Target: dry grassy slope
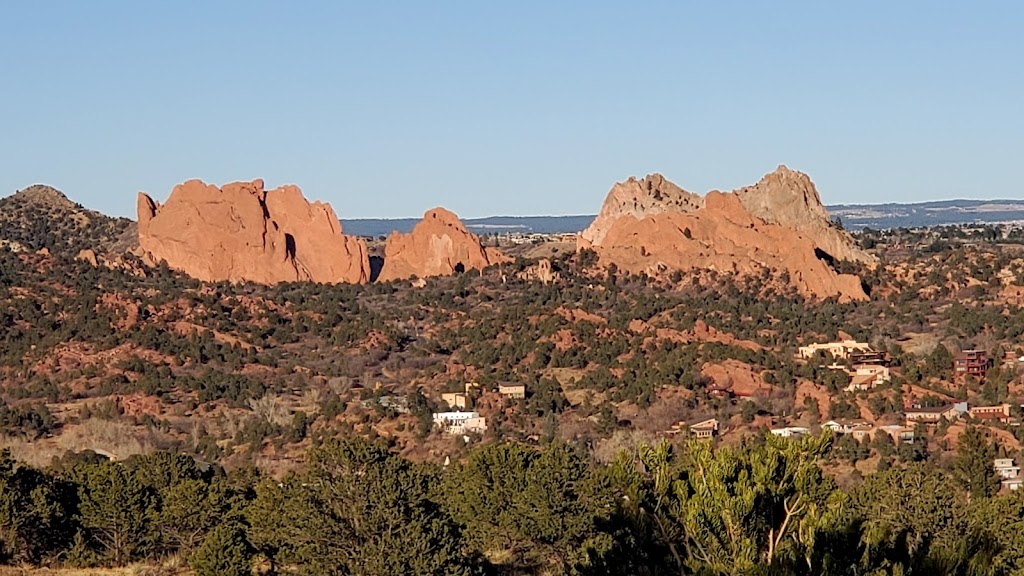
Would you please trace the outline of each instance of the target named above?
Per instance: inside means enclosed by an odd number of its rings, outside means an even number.
[[[46,185],[34,185],[0,200],[0,244],[8,246],[15,250],[36,251],[44,248],[55,254],[75,255],[82,249],[89,248],[99,253],[119,253],[131,248],[137,243],[136,223],[126,218],[113,218],[91,210],[71,201],[60,191]]]

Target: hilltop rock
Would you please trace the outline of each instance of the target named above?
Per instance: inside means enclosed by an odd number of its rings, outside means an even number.
[[[84,249],[91,249],[97,254],[122,253],[131,246],[133,223],[125,218],[113,218],[85,208],[69,199],[61,192],[49,186],[36,184],[0,200],[0,246],[9,246],[14,250],[37,252],[43,250],[52,254],[73,257]]]
[[[266,284],[295,281],[307,281],[325,283],[366,283],[369,279],[369,261],[365,243],[357,238],[343,235],[339,221],[330,205],[319,202],[309,203],[296,186],[287,186],[267,191],[262,180],[227,184],[220,188],[197,180],[191,180],[175,187],[165,204],[161,205],[142,192],[138,197],[138,228],[140,249],[144,258],[152,263],[166,261],[170,267],[203,281],[248,281]]]
[[[732,193],[710,192],[703,198],[686,192],[655,174],[638,181],[631,179],[612,188],[597,220],[579,236],[578,249],[593,248],[604,264],[615,264],[620,270],[657,276],[669,271],[711,270],[743,276],[760,276],[767,268],[779,284],[792,284],[804,295],[817,298],[836,297],[842,301],[867,299],[858,277],[837,273],[832,266],[835,260],[873,261],[870,255],[858,248],[850,236],[831,222],[810,179],[804,174],[780,167],[777,171],[764,177],[758,184]]]
[[[477,236],[469,232],[455,214],[443,208],[436,208],[427,212],[408,235],[394,231],[386,240],[384,262],[378,281],[388,281],[405,279],[415,276],[419,278],[450,275],[458,271],[485,268],[490,265],[511,260],[495,248],[484,247]]]

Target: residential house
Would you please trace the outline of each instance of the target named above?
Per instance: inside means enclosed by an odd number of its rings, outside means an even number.
[[[454,411],[452,412],[441,412],[432,414],[434,425],[439,428],[450,434],[464,434],[472,432],[479,433],[485,432],[487,428],[486,419],[480,416],[479,413],[472,411]]]
[[[793,426],[789,427],[784,427],[769,430],[771,434],[780,437],[787,438],[804,436],[810,433],[809,429],[805,427],[798,427]]]
[[[851,355],[858,354],[875,354],[869,344],[859,342],[852,340],[845,340],[840,342],[834,342],[821,344],[815,343],[805,346],[800,347],[798,351],[799,358],[806,359],[810,359],[816,356],[820,352],[824,352],[830,355],[835,359],[845,360],[850,359]]]
[[[690,432],[694,438],[701,439],[710,439],[718,435],[719,428],[719,420],[711,418],[691,425],[689,427]]]
[[[963,351],[955,357],[953,366],[954,370],[954,377],[958,380],[962,380],[968,376],[973,376],[979,379],[983,379],[988,370],[992,367],[993,363],[989,357],[987,351],[983,350],[972,349]]]
[[[1002,423],[1008,423],[1010,420],[1010,404],[1004,404],[993,406],[977,406],[969,408],[968,412],[970,416],[978,420],[987,421],[996,421]]]
[[[849,392],[860,390],[868,390],[880,385],[887,383],[891,380],[891,376],[890,369],[886,366],[875,364],[857,364],[849,372],[851,376],[851,383],[844,389]]]
[[[935,424],[944,419],[952,421],[958,419],[963,413],[967,412],[967,404],[964,402],[936,407],[919,407],[907,408],[904,413],[907,426],[912,426],[917,423]]]
[[[857,426],[851,431],[851,435],[857,442],[863,442],[865,439],[870,440],[876,430],[874,426],[865,424],[863,425]]]
[[[1015,464],[1013,458],[996,458],[994,461],[994,467],[1001,479],[1010,479],[1019,476],[1021,468]]]
[[[507,398],[518,399],[525,398],[526,394],[526,387],[522,384],[499,384],[498,389],[499,394]]]
[[[463,392],[450,392],[441,394],[442,401],[446,403],[451,408],[464,410],[469,408],[469,395]]]
[[[835,434],[849,434],[853,432],[854,428],[868,424],[868,422],[861,420],[853,420],[841,419],[839,420],[831,420],[822,424],[822,428],[830,430]]]
[[[884,426],[879,426],[878,430],[887,433],[893,439],[894,443],[912,443],[915,438],[914,428],[901,425],[886,425]]]
[[[993,466],[1001,480],[1001,485],[1011,491],[1019,490],[1024,481],[1020,474],[1021,468],[1015,464],[1013,458],[995,458]]]

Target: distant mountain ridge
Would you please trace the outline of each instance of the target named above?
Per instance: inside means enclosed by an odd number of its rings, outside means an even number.
[[[833,218],[839,217],[846,228],[857,229],[868,227],[878,229],[945,225],[975,223],[998,223],[1024,221],[1024,199],[1003,199],[981,200],[955,199],[920,203],[854,204],[835,205],[826,207]]]
[[[857,230],[867,227],[880,229],[974,223],[995,223],[1024,221],[1024,199],[1005,199],[983,200],[956,199],[915,203],[860,204],[841,204],[825,206],[831,216],[840,218],[847,229]],[[498,216],[462,220],[467,228],[478,234],[507,233],[567,234],[580,232],[589,226],[597,215],[571,215],[567,216]],[[385,236],[394,231],[408,233],[419,220],[415,218],[395,219],[341,219],[345,233],[361,236]]]
[[[587,227],[594,219],[595,215],[568,215],[566,216],[496,216],[481,218],[470,218],[461,220],[465,227],[475,234],[514,233],[559,234],[577,233]],[[408,234],[420,219],[416,218],[401,218],[397,219],[341,219],[343,230],[347,234],[368,237],[388,236],[392,231]]]

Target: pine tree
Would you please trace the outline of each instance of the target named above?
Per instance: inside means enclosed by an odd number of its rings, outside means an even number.
[[[234,522],[228,522],[219,525],[210,532],[190,559],[190,564],[197,576],[249,576],[252,572],[252,564],[253,556],[241,525]]]
[[[959,437],[955,465],[956,478],[964,489],[968,491],[972,498],[982,498],[994,495],[1000,487],[1000,480],[994,468],[995,448],[987,440],[979,429],[970,425]]]
[[[77,471],[79,490],[79,519],[90,540],[97,543],[109,560],[116,565],[122,565],[143,555],[152,540],[150,521],[154,497],[151,489],[143,484],[136,475],[119,463],[109,462],[98,465],[91,465]]]

